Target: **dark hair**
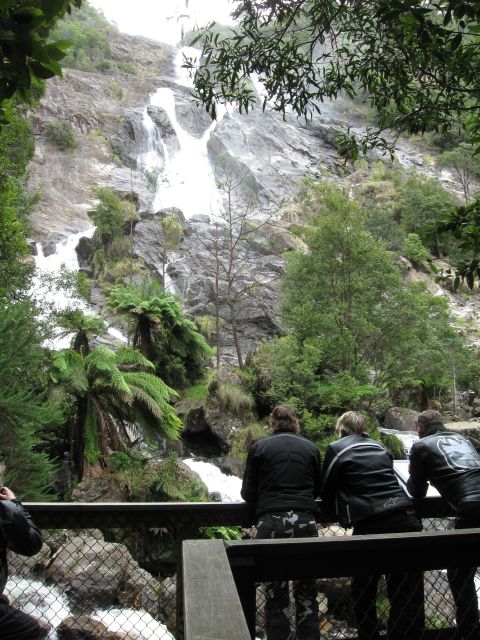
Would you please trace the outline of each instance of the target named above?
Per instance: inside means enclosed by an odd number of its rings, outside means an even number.
[[[437,411],[433,410],[427,410],[419,413],[417,420],[417,424],[421,424],[425,431],[427,432],[435,430],[444,426],[441,414]]]
[[[270,426],[273,432],[281,431],[290,432],[298,432],[300,428],[297,416],[294,409],[289,405],[277,405],[272,412],[270,420]]]

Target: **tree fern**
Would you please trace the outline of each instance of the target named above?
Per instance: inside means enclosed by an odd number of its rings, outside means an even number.
[[[119,313],[129,316],[134,322],[132,333],[134,347],[138,347],[144,356],[155,363],[157,373],[170,385],[180,387],[190,383],[202,376],[207,359],[213,355],[213,351],[197,328],[194,322],[184,316],[179,302],[169,293],[165,292],[156,280],[148,280],[139,285],[122,285],[113,288],[108,299],[108,307]]]

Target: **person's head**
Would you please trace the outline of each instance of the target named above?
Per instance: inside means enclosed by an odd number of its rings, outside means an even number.
[[[350,435],[365,433],[367,433],[367,419],[361,414],[354,411],[348,411],[341,415],[337,421],[335,430],[340,438]]]
[[[418,415],[417,422],[417,433],[420,438],[422,438],[429,435],[438,429],[444,427],[443,421],[441,415],[438,411],[432,410],[427,410],[422,412]]]
[[[298,420],[294,409],[288,405],[277,405],[272,412],[270,420],[270,428],[272,432],[280,432],[280,431],[297,433],[300,429]]]

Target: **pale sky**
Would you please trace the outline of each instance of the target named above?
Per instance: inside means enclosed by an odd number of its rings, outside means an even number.
[[[134,35],[140,35],[163,42],[171,44],[176,44],[180,38],[182,22],[185,31],[194,26],[203,26],[211,20],[224,24],[233,24],[229,15],[234,7],[232,0],[90,0],[91,4],[102,11],[108,20],[116,23],[120,31]]]

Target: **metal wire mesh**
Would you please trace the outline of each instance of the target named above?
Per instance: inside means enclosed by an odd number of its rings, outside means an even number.
[[[79,637],[92,639],[126,637],[130,640],[182,638],[182,616],[179,562],[181,540],[202,537],[201,527],[240,524],[252,521],[251,513],[242,508],[246,505],[150,505],[150,511],[127,511],[124,505],[113,506],[106,512],[94,510],[101,505],[83,505],[81,513],[62,511],[60,507],[45,513],[39,505],[31,514],[42,527],[45,543],[40,553],[32,558],[24,558],[9,552],[9,579],[5,592],[13,605],[35,616],[51,638],[65,639]],[[321,637],[335,639],[357,637],[357,630],[349,578],[318,580]],[[424,605],[427,628],[455,627],[455,613],[446,575],[444,571],[428,571],[424,577]],[[386,631],[390,604],[384,577],[379,582],[377,597],[377,611],[381,632]],[[265,638],[264,602],[264,589],[258,584],[256,632],[258,638]],[[444,530],[452,526],[452,518],[429,517],[423,519],[424,529]],[[350,534],[337,525],[319,526],[319,536],[342,536]],[[295,623],[295,607],[292,593],[289,619],[293,630]],[[85,528],[85,522],[91,522],[95,528]],[[243,533],[248,536],[251,531],[244,529]]]

